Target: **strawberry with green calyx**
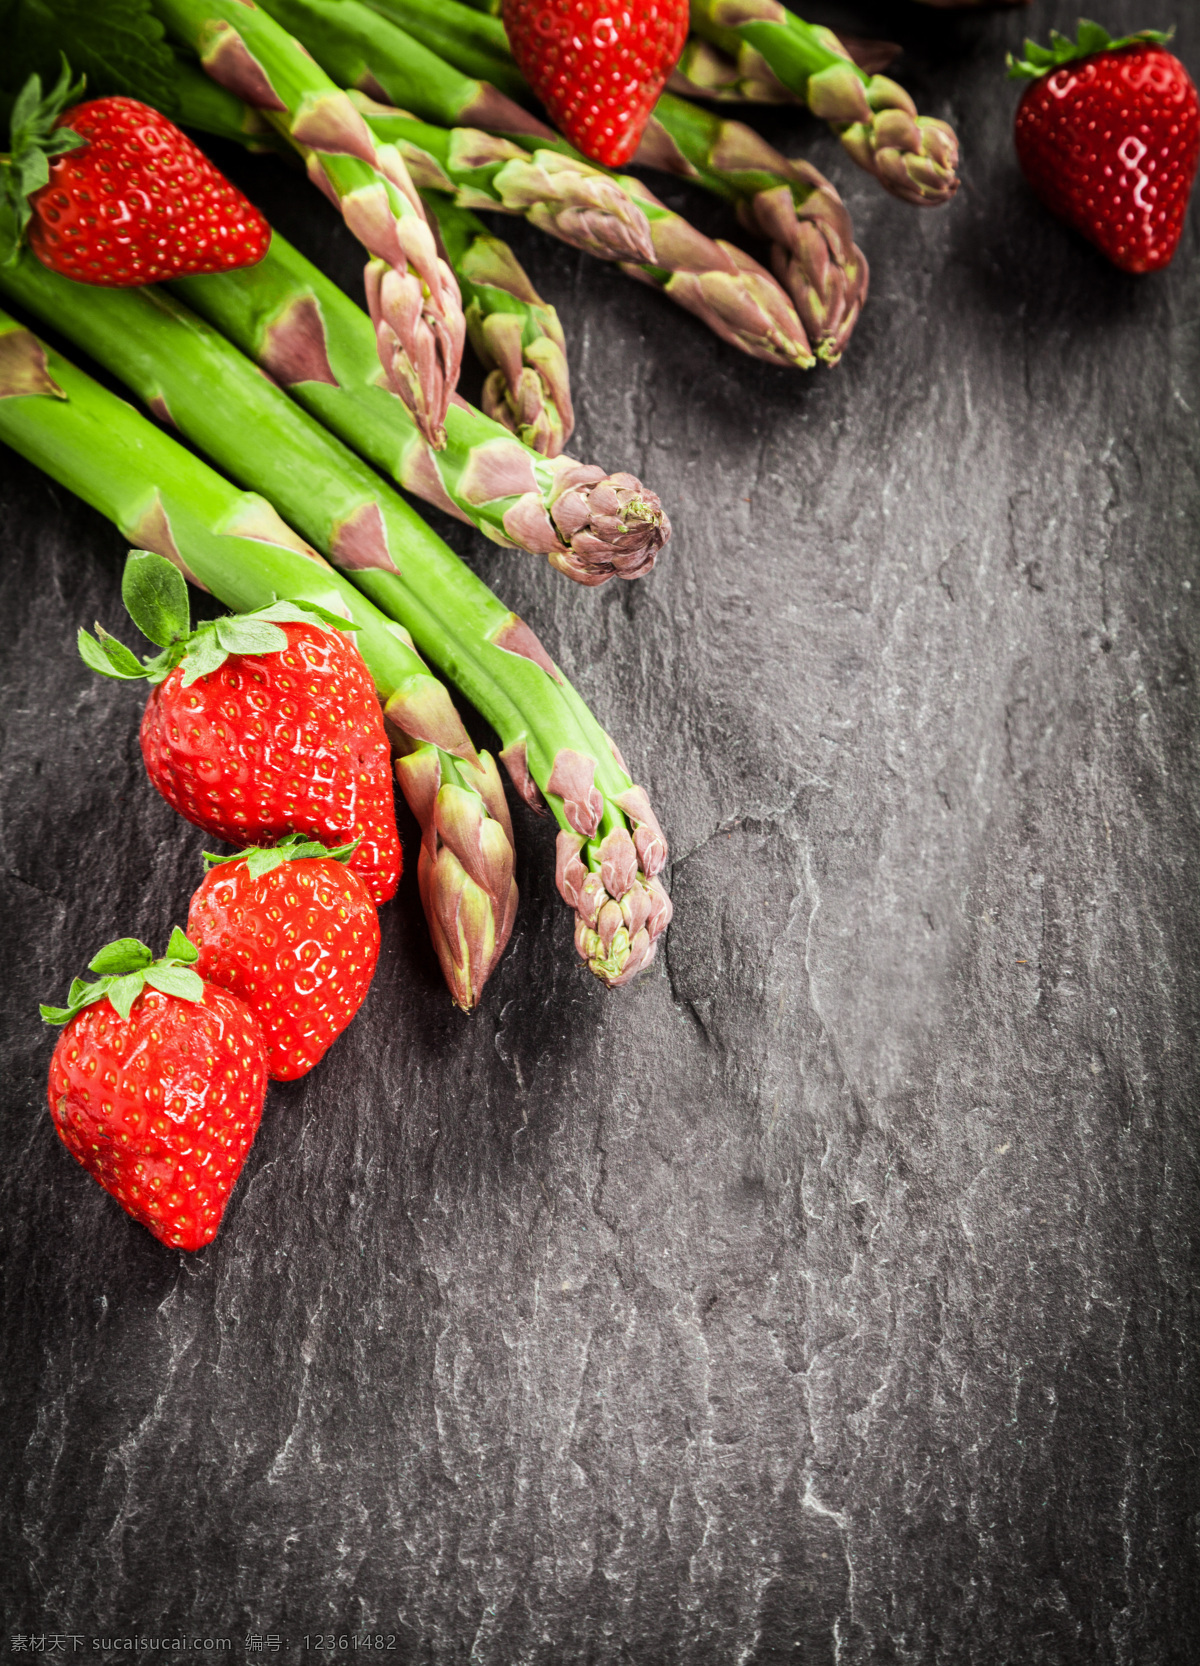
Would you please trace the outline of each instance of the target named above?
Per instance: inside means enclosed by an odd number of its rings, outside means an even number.
[[[40,1007],[45,1022],[64,1026],[49,1067],[48,1100],[56,1131],[71,1154],[126,1211],[167,1245],[193,1251],[212,1240],[260,1122],[267,1081],[266,1056],[259,1022],[241,1000],[197,974],[198,950],[177,927],[161,959],[136,938],[119,939],[103,948],[89,964],[98,981],[74,980],[66,1008]]]
[[[354,623],[310,601],[280,602],[254,612],[205,622],[192,631],[186,583],[171,562],[146,551],[133,551],[127,561],[121,593],[133,622],[162,652],[143,661],[98,625],[96,638],[80,630],[79,651],[92,670],[119,680],[146,680],[152,685],[141,727],[142,752],[150,779],[170,805],[196,826],[239,847],[277,842],[289,833],[301,833],[328,846],[358,840],[350,862],[376,904],[394,895],[402,865],[390,769],[390,747],[374,686],[357,650],[346,635]]]
[[[364,884],[346,864],[356,848],[348,844],[332,850],[295,834],[274,848],[256,848],[230,857],[204,855],[211,869],[193,896],[189,911],[189,934],[199,949],[198,971],[242,1000],[257,1015],[264,1033],[270,1077],[277,1080],[294,1080],[311,1070],[354,1017],[368,992],[379,955],[380,933],[375,910]]]
[[[108,97],[77,104],[84,82],[72,84],[65,57],[59,81],[44,97],[40,77],[33,74],[19,93],[13,110],[10,154],[2,160],[3,192],[0,202],[0,258],[12,260],[25,239],[42,264],[76,281],[110,287],[135,287],[172,278],[231,270],[256,263],[267,251],[271,233],[266,220],[171,121],[149,106],[129,97]]]
[[[1082,19],[1075,42],[1053,31],[1049,48],[1027,40],[1023,58],[1008,57],[1010,77],[1029,81],[1016,115],[1015,140],[1019,162],[1030,186],[1052,211],[1092,241],[1121,270],[1139,274],[1161,269],[1171,261],[1179,242],[1200,155],[1200,100],[1184,65],[1165,49],[1172,35],[1151,30],[1115,39],[1102,26]]]

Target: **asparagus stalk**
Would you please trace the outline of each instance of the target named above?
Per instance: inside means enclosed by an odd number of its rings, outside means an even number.
[[[481,530],[495,542],[540,556],[578,582],[594,586],[614,576],[633,578],[649,572],[671,529],[657,497],[629,474],[611,474],[563,455],[549,462],[479,412],[456,398],[447,411],[447,445],[435,453],[402,408],[378,386],[371,322],[337,286],[275,232],[268,254],[256,266],[231,272],[228,285],[182,279],[175,292],[291,392],[313,417],[401,486]]]
[[[486,16],[480,8],[460,4],[455,0],[365,0],[375,11],[448,63],[465,72],[476,74],[501,89],[517,103],[531,102],[531,92],[511,54],[499,7]]]
[[[263,113],[305,158],[310,177],[339,207],[349,228],[372,256],[365,271],[365,284],[381,360],[392,391],[408,404],[431,445],[443,445],[445,412],[457,380],[465,331],[458,289],[447,266],[441,261],[414,187],[398,155],[377,146],[360,113],[300,46],[263,10],[242,0],[155,0],[157,12],[170,30],[197,53],[209,76]]]
[[[866,259],[854,242],[851,220],[834,186],[808,162],[787,160],[744,124],[724,120],[670,94],[662,94],[648,123],[635,161],[691,179],[735,204],[744,227],[770,240],[773,271],[793,301],[817,356],[831,365],[838,362],[850,338],[866,298],[869,276]]]
[[[271,499],[338,563],[384,614],[405,628],[420,652],[458,686],[502,737],[501,757],[521,795],[537,808],[545,798],[559,823],[559,889],[577,915],[576,944],[592,971],[608,985],[624,983],[652,959],[671,906],[658,880],[668,849],[645,792],[633,783],[613,743],[529,628],[469,571],[405,503],[221,337],[159,290],[98,290],[59,278],[27,258],[0,273],[0,285],[68,334],[115,374],[152,398],[218,466]],[[54,423],[57,399],[3,397],[24,391],[25,361],[19,358],[7,385],[0,375],[0,435],[93,502],[123,473],[136,478],[142,454],[177,453],[176,469],[196,461],[115,398],[82,377],[63,391],[85,382],[111,431],[98,481],[86,489],[91,462],[77,457],[79,434],[42,444],[35,435]],[[428,759],[400,771],[417,815],[428,814],[436,778]],[[170,510],[188,511],[186,493],[156,500],[148,486],[137,501],[158,508],[159,522],[169,530],[148,546],[172,557]],[[390,703],[414,733],[418,716],[393,698]],[[34,440],[28,436],[21,412],[37,406]]]
[[[452,994],[460,1007],[473,1007],[510,934],[517,904],[511,822],[495,762],[474,748],[445,689],[430,673],[405,633],[287,526],[264,498],[236,488],[112,394],[42,344],[7,314],[0,312],[0,437],[114,522],[133,543],[171,559],[188,578],[237,612],[253,611],[278,599],[314,602],[357,623],[355,640],[381,697],[393,740],[402,755],[397,772],[423,831],[419,875],[429,926]],[[53,314],[57,303],[99,296],[102,291],[53,276],[27,255],[2,272],[8,289]],[[153,291],[103,290],[115,305],[98,310],[119,329],[130,323],[128,348],[141,358],[135,331],[171,317]],[[414,793],[409,783],[417,774],[438,787]]]
[[[551,130],[488,82],[475,77],[473,69],[462,73],[429,48],[357,0],[263,0],[272,17],[300,41],[338,86],[355,88],[382,102],[414,110],[420,106],[430,120],[448,126],[472,126],[552,137]]]
[[[733,58],[744,45],[759,53],[777,78],[806,103],[814,114],[828,121],[853,159],[891,193],[918,207],[944,204],[957,191],[958,142],[948,123],[919,115],[911,98],[897,83],[857,67],[832,31],[805,23],[776,0],[691,0],[691,27],[700,36]]]
[[[470,341],[488,373],[482,394],[483,411],[542,457],[559,457],[574,425],[565,340],[555,309],[542,300],[507,244],[491,234],[479,218],[438,191],[421,191],[426,208],[437,228],[446,257],[459,282]]]

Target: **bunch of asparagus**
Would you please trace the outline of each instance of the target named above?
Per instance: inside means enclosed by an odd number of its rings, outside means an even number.
[[[493,762],[473,747],[448,695],[419,655],[456,684],[501,736],[501,758],[521,796],[559,821],[557,875],[560,891],[576,915],[576,946],[590,969],[610,987],[626,983],[653,959],[672,908],[659,880],[668,849],[646,794],[631,778],[615,745],[536,637],[374,473],[204,321],[163,290],[94,289],[51,274],[27,253],[0,272],[5,297],[63,332],[173,424],[225,472],[217,473],[6,315],[0,315],[0,437],[107,516],[138,546],[164,555],[233,609],[250,610],[277,598],[314,600],[360,624],[357,641],[382,697],[400,755],[396,774],[423,832],[418,877],[431,934],[455,1000],[473,1007],[512,929],[512,827]]]

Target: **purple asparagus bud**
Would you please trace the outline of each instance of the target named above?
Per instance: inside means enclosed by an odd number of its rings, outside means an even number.
[[[848,59],[810,77],[807,87],[809,109],[833,125],[847,151],[860,166],[872,173],[890,193],[915,206],[939,206],[949,201],[958,189],[958,139],[949,124],[936,118],[919,116],[913,98],[899,85],[885,76],[874,76],[865,84]]]
[[[445,414],[458,380],[466,328],[458,285],[445,261],[436,259],[431,273],[436,291],[413,269],[404,270],[375,257],[363,272],[368,308],[376,333],[378,352],[390,388],[403,400],[431,444],[438,448],[445,444]]]
[[[518,898],[513,872],[514,858],[512,831],[503,790],[492,758],[482,753],[475,762],[449,757],[424,744],[396,762],[396,776],[423,832],[418,864],[418,884],[438,959],[456,1004],[465,1011],[473,1009],[511,934]],[[457,780],[443,778],[452,769]]]
[[[831,365],[838,362],[849,341],[867,296],[870,272],[864,255],[854,242],[851,221],[839,194],[817,170],[805,162],[784,162],[787,175],[807,189],[803,195],[783,183],[739,204],[738,213],[744,225],[771,241],[771,263],[777,278],[790,296],[819,358]]]
[[[667,844],[644,790],[634,785],[614,800],[635,828],[632,834],[624,824],[613,828],[597,842],[596,837],[605,811],[604,798],[594,784],[595,760],[565,748],[557,754],[546,790],[560,797],[571,830],[559,831],[556,849],[556,883],[561,895],[576,914],[575,946],[591,971],[610,987],[624,985],[655,958],[657,940],[670,924],[671,902],[657,877],[667,859]]]
[[[492,179],[493,187],[508,211],[522,214],[542,230],[594,257],[609,260],[653,260],[653,244],[645,215],[616,180],[580,160],[552,151],[535,151],[533,155],[506,141],[479,135],[493,147],[504,145],[511,157]]]
[[[744,252],[725,241],[707,239],[680,218],[655,223],[656,261],[649,267],[622,264],[622,271],[663,291],[676,302],[702,319],[720,338],[755,357],[772,363],[810,369],[816,359],[792,302],[771,274]]]

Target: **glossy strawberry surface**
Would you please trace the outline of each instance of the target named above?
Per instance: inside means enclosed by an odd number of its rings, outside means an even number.
[[[151,692],[141,724],[142,752],[150,778],[169,803],[188,820],[234,845],[268,844],[295,830],[328,845],[362,839],[349,865],[362,878],[373,902],[382,903],[394,894],[403,866],[395,816],[389,745],[375,688],[358,652],[346,633],[288,622],[286,651],[256,656],[231,655],[218,670],[183,688],[184,668],[178,667]]]
[[[267,1083],[267,1064],[260,1024],[244,1003],[211,983],[198,1003],[146,989],[123,1021],[106,998],[84,1009],[62,1030],[50,1063],[48,1100],[55,1127],[68,1150],[129,1214],[168,1246],[194,1251],[213,1239],[260,1122]]]
[[[267,251],[271,231],[264,217],[208,160],[195,144],[162,114],[131,98],[109,97],[80,104],[66,112],[56,125],[67,126],[87,139],[87,145],[50,161],[50,182],[31,197],[30,245],[42,264],[77,281],[119,287],[142,285],[174,277],[223,271],[256,263]]]
[[[1016,152],[1026,179],[1050,209],[1095,243],[1115,265],[1131,273],[1149,273],[1168,264],[1178,245],[1200,153],[1200,111],[1195,87],[1180,60],[1160,47],[1140,44],[1075,60],[1032,82],[1019,105],[1015,127]]]
[[[341,862],[329,859],[290,860],[255,879],[243,861],[214,867],[194,894],[189,910],[188,935],[199,950],[198,973],[237,995],[259,1018],[265,1039],[270,1077],[279,1080],[292,1080],[309,1072],[354,1017],[367,994],[379,955],[380,933],[375,909],[362,881]]]
[[[687,36],[689,9],[685,0],[656,0],[655,4],[615,8],[601,0],[504,0],[502,15],[512,51],[524,75],[562,133],[583,153],[609,166],[619,166],[631,160],[654,105],[683,48]]]

